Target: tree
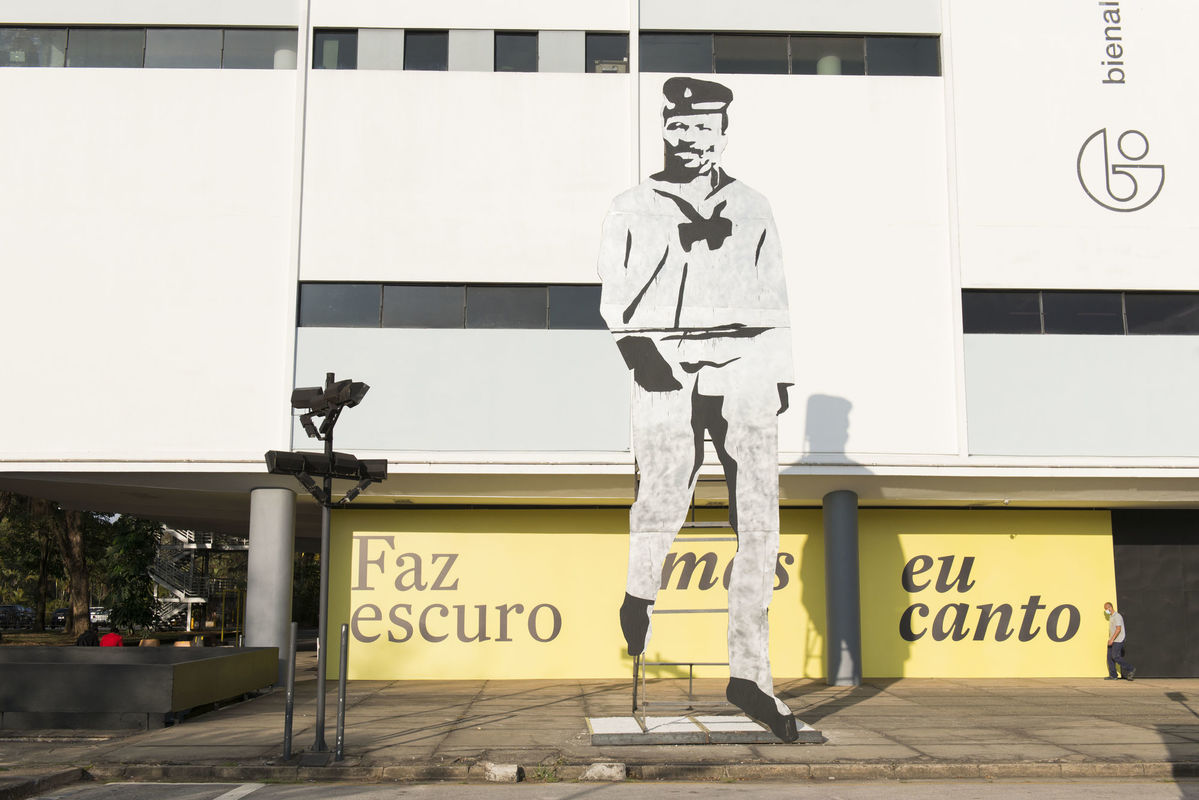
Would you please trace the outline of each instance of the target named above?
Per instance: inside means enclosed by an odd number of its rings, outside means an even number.
[[[98,552],[102,552],[109,535],[110,518],[90,512],[63,508],[53,501],[42,498],[33,498],[11,493],[0,493],[0,517],[10,526],[20,529],[40,531],[57,548],[67,580],[70,616],[66,630],[77,635],[87,630],[90,623],[89,609],[91,596],[90,565],[96,561]]]
[[[110,621],[113,626],[126,630],[152,625],[154,619],[155,603],[152,580],[149,575],[149,569],[154,560],[162,533],[162,524],[122,514],[111,522],[111,537],[107,546],[104,561],[108,589],[104,601],[110,608]]]
[[[52,581],[56,584],[63,575],[56,545],[48,529],[30,526],[25,519],[0,519],[0,599],[32,605],[35,609],[34,631],[44,630],[45,614]]]

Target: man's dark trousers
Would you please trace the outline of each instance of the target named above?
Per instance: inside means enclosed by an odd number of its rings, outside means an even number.
[[[1126,641],[1113,643],[1108,646],[1107,659],[1107,665],[1110,678],[1117,678],[1117,664],[1120,668],[1121,677],[1126,676],[1132,669],[1132,665],[1124,659],[1125,647]]]

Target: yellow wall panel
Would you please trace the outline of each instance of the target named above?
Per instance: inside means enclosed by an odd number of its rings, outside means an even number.
[[[334,514],[330,616],[334,632],[341,621],[351,624],[349,677],[363,679],[422,678],[622,678],[631,675],[631,658],[626,655],[616,613],[623,597],[627,539],[626,510],[510,510],[351,511]],[[861,514],[863,673],[868,676],[1057,676],[1102,674],[1103,602],[1115,595],[1109,517],[1106,512],[942,511],[865,511]],[[822,677],[825,619],[823,535],[819,510],[784,510],[771,617],[772,665],[776,677]],[[658,609],[705,609],[711,613],[657,614],[648,651],[649,661],[726,662],[724,579],[736,545],[727,541],[677,542],[668,561]],[[686,675],[685,666],[651,669],[651,675]],[[696,676],[725,676],[724,667],[698,667]],[[980,636],[980,605],[995,615]],[[331,674],[336,674],[336,634],[331,639]],[[722,533],[704,528],[699,539],[719,539]],[[1009,630],[1000,631],[1000,616],[1010,613]],[[911,624],[905,639],[901,626],[906,614]]]

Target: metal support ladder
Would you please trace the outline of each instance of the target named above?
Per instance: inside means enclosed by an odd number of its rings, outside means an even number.
[[[647,712],[653,707],[664,711],[695,712],[696,700],[693,683],[695,666],[728,666],[728,662],[684,661],[647,661],[645,653],[634,657],[632,704],[633,713],[644,725]],[[728,484],[723,473],[718,477],[697,477],[688,516],[675,539],[675,543],[704,543],[738,541],[729,521],[700,521],[696,519],[698,489],[701,484]],[[652,701],[648,699],[646,672],[648,666],[688,666],[688,678],[687,703],[668,701]],[[727,601],[725,608],[693,608],[653,610],[653,615],[698,614],[728,614]],[[718,700],[705,701],[702,705],[713,710],[734,707],[722,698]],[[639,469],[635,461],[634,500],[639,492],[640,476]],[[712,440],[705,437],[705,451]]]

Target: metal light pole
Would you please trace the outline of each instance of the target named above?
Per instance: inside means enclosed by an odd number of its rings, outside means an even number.
[[[331,514],[330,499],[332,491],[332,475],[326,475],[323,482],[324,499],[321,505],[321,539],[319,593],[317,676],[317,688],[314,751],[323,753],[329,749],[325,741],[326,675],[328,596],[328,575],[331,529]],[[325,439],[325,455],[331,459],[333,451],[333,433],[331,424]],[[328,373],[326,384],[332,383],[333,373]]]
[[[324,443],[324,453],[269,451],[265,454],[268,471],[274,474],[294,475],[321,505],[321,539],[318,632],[317,687],[314,752],[329,751],[325,738],[329,571],[332,507],[346,505],[371,483],[382,481],[386,476],[386,460],[359,460],[349,454],[335,453],[333,449],[333,431],[342,409],[357,405],[369,389],[367,384],[347,380],[335,381],[333,373],[327,373],[324,387],[297,388],[293,391],[291,402],[293,408],[307,410],[299,419],[307,435]],[[332,497],[334,477],[358,481],[357,485],[335,504]],[[313,475],[324,478],[320,487],[313,479]],[[312,422],[314,417],[322,418],[319,427]]]

